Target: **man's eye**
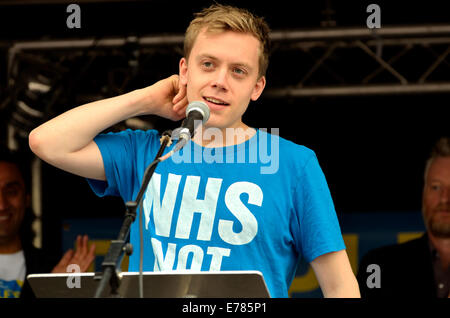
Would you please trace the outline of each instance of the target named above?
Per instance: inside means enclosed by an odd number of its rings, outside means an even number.
[[[203,62],[203,66],[206,68],[211,68],[213,66],[212,62]]]
[[[3,191],[5,191],[5,195],[10,197],[12,196],[16,196],[19,192],[19,188],[17,187],[8,187]]]
[[[244,75],[245,73],[245,71],[239,68],[235,68],[234,70],[234,74],[235,73],[239,75]]]
[[[435,185],[431,185],[431,189],[435,191],[436,191],[440,190],[441,186],[440,188],[440,185],[439,185],[433,184]]]

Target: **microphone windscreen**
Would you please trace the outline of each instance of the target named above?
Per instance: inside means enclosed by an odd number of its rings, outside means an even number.
[[[210,115],[210,111],[209,107],[205,102],[201,101],[194,101],[190,103],[186,109],[186,117],[188,117],[189,113],[194,110],[199,111],[203,116],[203,120],[202,118],[203,126],[208,120]]]

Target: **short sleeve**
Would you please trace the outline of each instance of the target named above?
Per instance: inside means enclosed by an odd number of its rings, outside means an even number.
[[[296,187],[295,198],[299,230],[299,237],[296,244],[300,247],[300,251],[308,262],[310,262],[319,256],[327,253],[345,249],[345,245],[342,236],[338,220],[327,182],[318,162],[316,155],[313,152],[302,170]]]
[[[94,140],[98,147],[102,155],[106,178],[106,182],[92,179],[87,179],[88,183],[96,195],[101,197],[109,195],[116,196],[120,196],[126,201],[132,199],[133,187],[137,179],[136,167],[140,164],[145,164],[145,150],[150,152],[152,148],[148,145],[157,139],[157,131],[135,131],[128,129],[118,133],[110,133],[97,135]]]

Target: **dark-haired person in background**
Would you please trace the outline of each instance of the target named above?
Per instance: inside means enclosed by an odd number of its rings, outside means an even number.
[[[417,239],[401,244],[378,248],[365,255],[361,262],[357,276],[359,283],[362,297],[399,297],[403,296],[450,298],[450,290],[449,286],[450,278],[450,138],[444,136],[435,145],[425,168],[422,202],[422,212],[426,228],[426,233]],[[380,286],[369,288],[366,279],[370,279],[371,271],[367,272],[367,267],[371,264],[377,264],[380,269]]]
[[[32,243],[34,235],[31,227],[34,217],[30,204],[31,200],[29,176],[23,156],[12,153],[7,150],[0,150],[0,298],[27,298],[35,296],[25,278],[28,274],[37,273],[65,273],[68,264],[79,264],[81,272],[86,270],[95,258],[95,244],[88,248],[88,236],[78,236],[76,244],[76,253],[71,249],[66,252],[59,262],[57,256],[48,255],[41,250],[34,247]]]

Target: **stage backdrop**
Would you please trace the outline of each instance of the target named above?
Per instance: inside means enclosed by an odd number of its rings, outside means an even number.
[[[370,250],[377,247],[404,242],[419,236],[425,231],[421,213],[417,212],[365,212],[363,213],[346,213],[338,215],[350,262],[355,275],[361,258]],[[96,243],[96,260],[88,271],[101,271],[101,265],[103,258],[106,253],[111,240],[116,238],[122,224],[122,218],[105,218],[97,219],[88,218],[84,219],[67,219],[63,221],[62,244],[64,251],[73,247],[77,234],[88,234],[91,241]],[[300,262],[296,276],[289,291],[290,297],[299,297],[305,298],[323,297],[311,266],[304,262]],[[128,265],[128,257],[124,257],[122,264],[122,271],[127,271]]]

